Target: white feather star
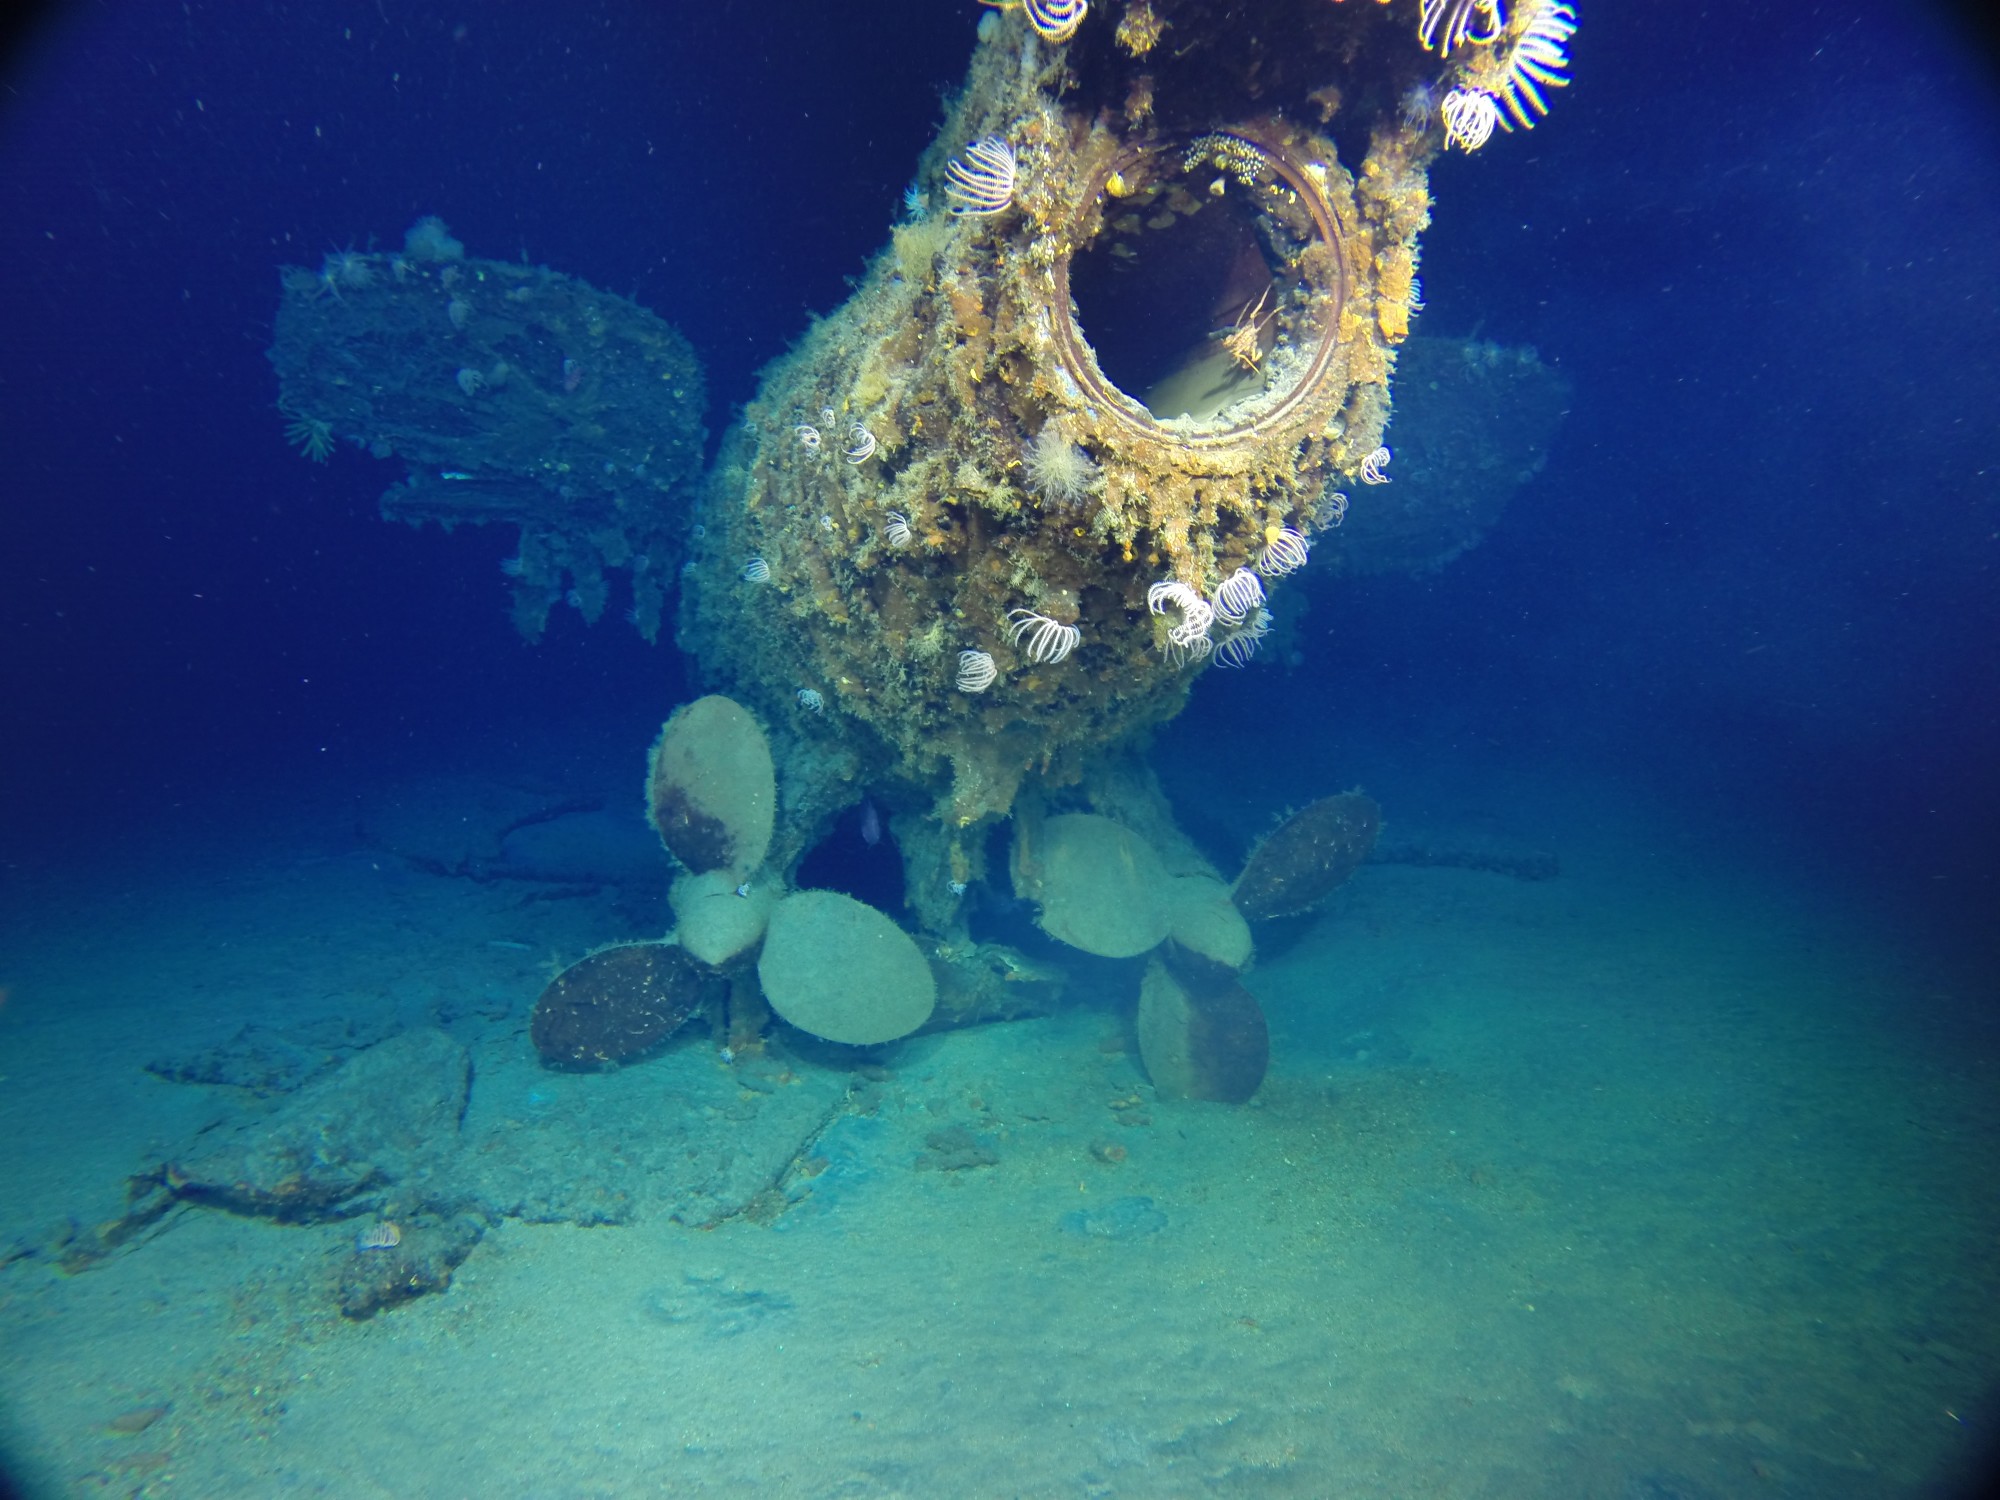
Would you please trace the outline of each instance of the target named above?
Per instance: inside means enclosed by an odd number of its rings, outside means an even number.
[[[1054,665],[1065,659],[1081,641],[1081,633],[1077,627],[1064,625],[1047,616],[1022,608],[1009,611],[1008,639],[1018,648],[1022,650],[1031,662]]]
[[[955,686],[960,691],[974,695],[985,691],[998,677],[998,667],[990,653],[974,650],[964,650],[960,654]]]
[[[947,164],[946,193],[957,215],[991,216],[1004,212],[1013,202],[1017,173],[1017,161],[1011,146],[999,136],[988,136],[968,146],[965,161],[955,159]]]
[[[1441,116],[1445,129],[1446,146],[1456,144],[1469,153],[1486,144],[1499,120],[1499,106],[1493,95],[1477,89],[1454,89],[1447,94],[1441,105]]]

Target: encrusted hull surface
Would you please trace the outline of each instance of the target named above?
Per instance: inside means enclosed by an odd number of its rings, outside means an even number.
[[[1232,12],[1204,5],[1136,5],[1055,44],[1019,9],[988,18],[964,88],[920,168],[909,213],[847,301],[769,370],[711,474],[684,600],[680,639],[713,683],[830,750],[828,774],[860,774],[937,822],[950,879],[978,874],[977,824],[1008,814],[1025,783],[1076,783],[1091,760],[1177,713],[1199,671],[1249,658],[1268,615],[1202,626],[1157,597],[1166,582],[1210,600],[1237,570],[1250,569],[1278,596],[1286,549],[1339,522],[1348,488],[1381,463],[1395,357],[1417,299],[1417,240],[1430,215],[1427,168],[1444,141],[1435,116],[1412,117],[1403,96],[1452,73],[1381,7],[1315,4],[1275,6],[1250,48]]]

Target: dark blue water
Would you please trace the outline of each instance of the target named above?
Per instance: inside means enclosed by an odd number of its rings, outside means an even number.
[[[268,358],[280,269],[343,248],[392,248],[419,215],[440,214],[475,255],[549,265],[650,306],[689,337],[708,370],[710,444],[811,316],[837,307],[883,236],[970,49],[979,8],[963,3],[431,5],[105,1],[57,8],[9,55],[0,134],[0,892],[104,852],[178,808],[223,837],[241,789],[369,787],[392,771],[448,770],[501,743],[562,766],[637,757],[695,676],[673,649],[560,609],[540,644],[516,636],[499,570],[511,533],[386,527],[375,505],[393,470],[349,447],[312,466],[286,445]],[[1574,79],[1542,129],[1438,166],[1424,260],[1425,331],[1532,345],[1574,383],[1574,402],[1544,471],[1471,554],[1423,578],[1305,578],[1312,606],[1289,669],[1208,674],[1159,749],[1169,788],[1230,810],[1200,833],[1221,842],[1290,802],[1364,781],[1388,805],[1542,766],[1628,784],[1707,830],[1737,829],[1746,858],[1837,886],[1928,950],[1976,1029],[2000,954],[2000,107],[1990,55],[1947,17],[1881,0],[1699,8],[1592,3],[1573,47]],[[1314,785],[1230,778],[1243,727],[1316,761]]]

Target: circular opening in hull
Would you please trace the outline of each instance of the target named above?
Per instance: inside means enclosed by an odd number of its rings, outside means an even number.
[[[1192,445],[1226,444],[1266,435],[1319,384],[1329,371],[1345,288],[1336,221],[1323,189],[1324,175],[1297,161],[1276,141],[1247,128],[1148,145],[1121,154],[1091,184],[1104,209],[1098,233],[1056,265],[1058,353],[1080,388],[1130,427]]]

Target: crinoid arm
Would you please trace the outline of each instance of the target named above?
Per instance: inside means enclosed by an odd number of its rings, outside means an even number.
[[[302,456],[315,463],[327,463],[335,445],[330,424],[322,420],[298,414],[292,414],[292,419],[286,425],[285,436],[288,443],[299,449]]]
[[[1519,35],[1510,49],[1498,98],[1506,113],[1497,120],[1503,129],[1532,128],[1537,119],[1548,115],[1549,104],[1541,90],[1546,87],[1565,87],[1569,84],[1567,44],[1577,28],[1575,8],[1558,0],[1529,0],[1530,8]]]
[[[1502,0],[1423,0],[1419,16],[1419,40],[1426,49],[1434,49],[1441,58],[1463,43],[1483,44],[1493,42],[1501,33],[1505,24]]]
[[[1002,213],[1013,204],[1018,167],[1014,152],[1006,140],[997,136],[989,136],[968,145],[963,159],[955,159],[947,164],[945,190],[956,215],[990,216]]]

